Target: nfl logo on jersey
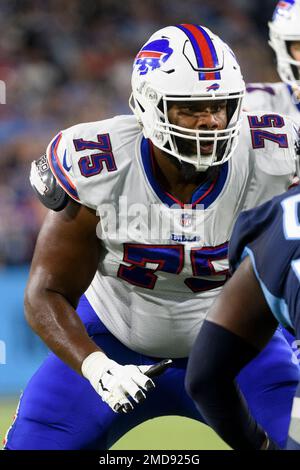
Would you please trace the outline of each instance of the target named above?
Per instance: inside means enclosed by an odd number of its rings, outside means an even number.
[[[180,222],[183,227],[190,227],[192,223],[192,215],[188,213],[182,213],[181,215]]]

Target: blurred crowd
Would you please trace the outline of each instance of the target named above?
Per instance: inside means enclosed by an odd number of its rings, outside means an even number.
[[[209,27],[231,45],[238,58],[247,81],[273,81],[278,79],[271,51],[267,44],[268,35],[267,22],[272,14],[276,0],[157,0],[0,0],[0,79],[6,83],[6,104],[0,104],[0,266],[23,264],[30,261],[37,233],[46,212],[34,196],[28,181],[30,162],[44,153],[47,143],[59,130],[76,123],[97,120],[129,112],[128,103],[132,62],[139,48],[153,32],[163,26],[185,22],[198,23]]]

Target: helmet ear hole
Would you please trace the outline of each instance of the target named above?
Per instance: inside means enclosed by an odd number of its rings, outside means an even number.
[[[238,99],[232,99],[227,101],[227,119],[228,123],[230,122],[237,108],[238,104]]]
[[[285,41],[286,48],[287,52],[291,57],[292,59],[293,57],[291,52],[291,48],[293,41]]]
[[[164,113],[163,100],[161,99],[158,104],[157,107],[161,113]]]
[[[145,112],[145,109],[144,108],[141,104],[139,100],[136,100],[136,102],[143,113]]]

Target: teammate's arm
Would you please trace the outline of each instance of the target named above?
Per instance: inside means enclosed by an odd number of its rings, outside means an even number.
[[[228,282],[212,307],[206,320],[198,335],[189,360],[186,383],[187,390],[196,403],[206,422],[234,449],[259,449],[267,447],[272,448],[273,444],[268,440],[264,431],[255,421],[249,411],[248,407],[235,382],[235,378],[243,367],[255,357],[271,338],[277,326],[277,322],[270,311],[252,268],[250,259],[246,258],[233,276]]]

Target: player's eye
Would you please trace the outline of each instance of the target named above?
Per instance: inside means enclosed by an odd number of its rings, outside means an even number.
[[[219,112],[225,109],[226,109],[226,103],[225,101],[221,101],[223,102],[216,103],[214,107],[212,109],[213,112]]]
[[[182,114],[191,116],[192,115],[196,112],[195,111],[189,108],[182,108],[178,111]]]

